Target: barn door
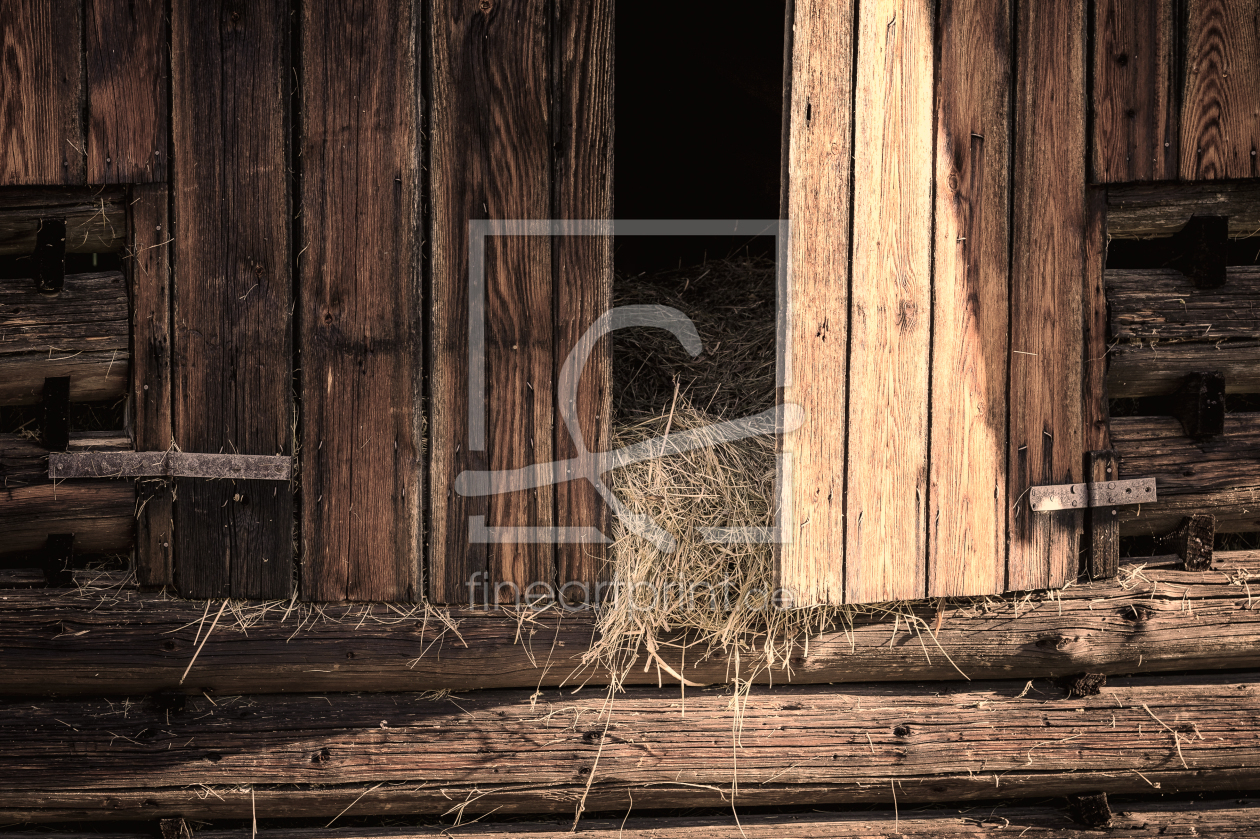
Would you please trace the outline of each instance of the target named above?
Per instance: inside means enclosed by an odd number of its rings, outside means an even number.
[[[855,4],[841,0],[797,0],[793,28],[786,203],[792,231],[784,304],[787,308],[785,401],[802,405],[805,423],[783,441],[781,583],[802,603],[862,603],[1061,586],[1076,575],[1081,509],[1033,514],[1027,500],[1031,486],[1081,482],[1084,448],[1085,2],[1024,5],[1015,17],[1008,0],[930,4],[892,0]]]

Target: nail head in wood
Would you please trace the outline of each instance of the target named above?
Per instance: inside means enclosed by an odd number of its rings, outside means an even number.
[[[44,380],[43,395],[43,435],[45,447],[54,452],[64,452],[69,446],[69,393],[70,377],[51,377]]]
[[[1174,396],[1173,412],[1180,420],[1187,436],[1201,438],[1224,434],[1225,408],[1225,376],[1219,372],[1195,372],[1187,375]]]
[[[65,260],[67,227],[65,218],[46,218],[41,220],[37,233],[35,250],[32,255],[33,259],[33,271],[36,290],[43,294],[57,294],[63,289],[65,274]]]
[[[1172,265],[1190,278],[1197,289],[1210,289],[1222,287],[1226,281],[1226,266],[1228,250],[1229,217],[1225,216],[1206,216],[1194,215],[1172,239],[1171,244],[1176,254]]]

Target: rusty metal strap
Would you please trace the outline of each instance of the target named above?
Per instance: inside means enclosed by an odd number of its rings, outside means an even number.
[[[292,464],[289,456],[270,456],[168,452],[95,452],[51,453],[49,460],[49,477],[55,479],[86,478],[171,477],[288,481],[291,476]]]

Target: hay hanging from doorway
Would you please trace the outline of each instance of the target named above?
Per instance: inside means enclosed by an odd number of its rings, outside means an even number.
[[[756,654],[761,666],[783,667],[793,647],[809,635],[852,619],[857,607],[776,608],[771,599],[776,585],[773,546],[765,543],[724,544],[705,541],[703,527],[771,527],[774,523],[775,439],[759,436],[648,460],[617,469],[608,475],[610,487],[633,513],[645,515],[675,538],[676,549],[667,553],[616,521],[609,556],[614,595],[599,608],[600,638],[586,659],[622,674],[644,650],[658,664],[669,669],[657,652],[658,646],[686,646],[685,659],[694,662],[719,649],[738,661],[741,650]],[[652,276],[619,277],[615,292],[617,305],[653,303],[675,307],[692,319],[703,342],[703,353],[691,359],[672,336],[662,329],[633,329],[615,335],[613,449],[756,414],[775,403],[775,275],[772,261],[745,259],[724,260]],[[732,672],[730,678],[745,682],[754,672]]]

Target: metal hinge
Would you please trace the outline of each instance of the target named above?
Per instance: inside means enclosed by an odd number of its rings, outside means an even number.
[[[52,452],[49,457],[49,477],[55,479],[83,478],[172,477],[288,481],[292,473],[292,458],[288,456],[265,456],[230,454],[187,453],[176,451],[160,452]]]
[[[1153,477],[1134,479],[1031,487],[1029,494],[1030,507],[1035,512],[1044,512],[1091,507],[1118,506],[1153,502],[1157,500],[1156,481]]]

